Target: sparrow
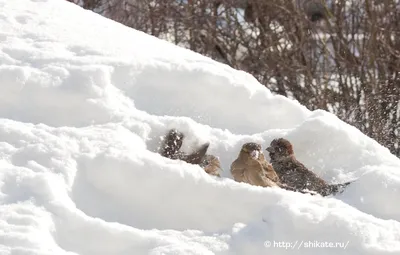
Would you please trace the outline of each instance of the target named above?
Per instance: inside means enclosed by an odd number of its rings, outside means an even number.
[[[205,171],[207,173],[214,176],[221,177],[219,173],[221,170],[222,172],[221,164],[219,158],[215,156],[210,154],[206,154],[201,163],[199,164]]]
[[[301,191],[308,190],[312,192],[315,192],[323,196],[326,196],[340,192],[343,192],[344,188],[353,181],[340,184],[329,184],[313,172],[307,169],[307,167],[297,160],[294,154],[293,146],[287,139],[281,138],[273,140],[268,148],[265,149],[269,152],[269,154],[272,165],[280,180],[284,184],[293,188],[297,191]]]
[[[186,162],[192,164],[200,165],[205,171],[211,175],[219,176],[218,170],[220,170],[220,162],[218,158],[212,155],[206,154],[209,147],[210,143],[206,142],[193,152],[189,154],[185,153],[180,150],[183,144],[184,134],[175,129],[171,129],[165,136],[162,144],[160,148],[160,154],[165,157],[176,160],[181,160]]]
[[[231,165],[230,170],[233,177],[235,181],[240,182],[244,182],[252,185],[266,187],[272,187],[279,186],[276,182],[280,181],[279,180],[278,176],[275,172],[271,164],[268,163],[263,155],[261,145],[253,142],[249,142],[244,144],[241,149],[237,158]]]

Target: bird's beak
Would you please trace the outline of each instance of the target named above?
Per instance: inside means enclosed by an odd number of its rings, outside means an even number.
[[[259,157],[259,153],[261,153],[257,150],[253,150],[250,154],[253,159],[258,159]]]
[[[266,150],[267,151],[271,153],[274,153],[275,152],[273,148],[271,147],[267,147]]]

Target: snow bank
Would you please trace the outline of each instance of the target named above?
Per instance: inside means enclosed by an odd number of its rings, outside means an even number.
[[[273,95],[250,75],[217,63],[207,58],[110,21],[65,1],[0,0],[0,79],[1,83],[0,104],[0,254],[262,254],[271,252],[279,254],[400,254],[400,160],[370,138],[325,111],[311,112],[296,102],[280,96]],[[310,196],[273,188],[262,188],[233,182],[228,168],[244,142],[253,141],[262,143],[264,148],[276,137],[286,137],[293,142],[298,158],[330,183],[358,179],[344,193],[333,197]],[[160,138],[171,128],[177,128],[187,135],[184,145],[185,150],[209,140],[211,144],[209,152],[220,157],[223,169],[222,179],[207,175],[200,167],[164,158],[157,154]],[[331,242],[337,248],[322,248],[320,242]]]

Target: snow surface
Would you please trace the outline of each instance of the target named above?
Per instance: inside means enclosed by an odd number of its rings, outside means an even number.
[[[353,254],[400,254],[400,160],[379,144],[325,111],[309,111],[298,103],[281,96],[273,95],[250,75],[233,69],[210,59],[113,22],[63,0],[0,0],[0,168],[0,254],[183,254]],[[261,142],[264,148],[276,137],[285,137],[292,141],[299,159],[329,182],[339,182],[358,179],[341,194],[334,197],[312,196],[274,188],[262,188],[233,182],[228,168],[244,142],[252,141]],[[220,157],[223,169],[222,178],[209,176],[198,166],[164,158],[157,154],[160,138],[171,128],[177,128],[187,135],[184,145],[185,150],[209,140],[211,144],[209,152]],[[343,248],[304,247],[309,242],[338,242]]]

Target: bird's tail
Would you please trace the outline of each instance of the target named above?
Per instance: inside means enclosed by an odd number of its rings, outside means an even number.
[[[195,164],[200,164],[203,159],[205,156],[210,144],[208,142],[204,144],[199,148],[199,149],[191,154],[188,155],[181,159],[188,163]]]
[[[330,192],[328,193],[333,194],[342,193],[348,185],[354,182],[356,180],[352,180],[354,181],[351,181],[339,184],[333,184],[329,185],[329,188]]]

